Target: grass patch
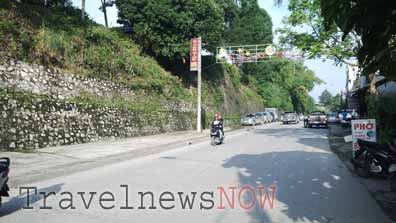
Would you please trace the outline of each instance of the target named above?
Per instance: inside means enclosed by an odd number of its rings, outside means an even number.
[[[81,11],[71,6],[67,6],[46,8],[36,4],[11,2],[0,3],[0,42],[3,46],[1,55],[33,63],[41,64],[45,66],[61,68],[70,72],[120,83],[136,90],[144,90],[161,94],[170,99],[192,99],[189,93],[183,86],[181,80],[163,69],[153,58],[143,55],[140,48],[126,35],[120,31],[108,29],[89,20],[82,21],[80,17]]]

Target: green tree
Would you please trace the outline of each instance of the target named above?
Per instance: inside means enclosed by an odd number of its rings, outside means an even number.
[[[335,24],[325,24],[321,9],[321,0],[289,0],[288,8],[290,13],[283,21],[284,27],[276,31],[280,34],[280,42],[287,46],[294,46],[300,48],[310,58],[322,58],[334,60],[337,64],[342,63],[356,65],[349,60],[357,55],[357,50],[361,43],[360,39],[356,34],[356,32],[352,32],[346,36]],[[337,4],[334,4],[334,9],[338,9]],[[329,2],[337,2],[335,1],[326,1]]]
[[[271,18],[265,10],[259,7],[257,0],[247,0],[241,2],[241,6],[238,15],[234,19],[230,29],[226,36],[227,36],[226,42],[230,44],[241,44],[245,45],[250,44],[263,44],[272,43],[273,39],[272,26],[273,26]]]
[[[236,1],[234,0],[216,0],[216,2],[220,8],[222,8],[224,12],[224,20],[226,24],[227,29],[229,30],[235,18],[238,17],[240,9]]]
[[[326,107],[330,106],[332,103],[333,97],[331,93],[326,89],[321,93],[321,95],[319,97],[319,102]]]
[[[259,90],[259,94],[263,97],[265,106],[270,107],[275,107],[281,109],[285,111],[292,111],[293,109],[293,104],[288,90],[283,88],[277,84],[276,84],[269,82],[265,82],[258,85]]]
[[[356,55],[359,61],[359,65],[363,68],[365,74],[370,74],[380,70],[384,76],[391,80],[396,80],[396,2],[387,0],[369,1],[343,0],[335,0],[333,1],[321,0],[321,7],[323,18],[323,23],[325,27],[325,33],[333,27],[337,27],[342,31],[344,43],[348,43],[348,36],[355,33],[359,38],[359,42]]]
[[[315,76],[315,73],[307,68],[301,63],[291,61],[279,62],[275,62],[268,63],[263,63],[257,64],[255,69],[248,69],[244,71],[252,76],[257,80],[255,84],[259,90],[260,93],[265,100],[267,106],[273,106],[277,105],[280,108],[286,111],[295,111],[301,113],[305,113],[313,110],[314,106],[313,100],[308,94],[316,84],[321,84],[322,80]],[[248,73],[253,71],[254,73]]]
[[[308,93],[316,84],[321,82],[312,71],[309,70],[300,63],[295,63],[291,61],[277,62],[254,64],[244,64],[242,68],[243,73],[242,78],[242,82],[255,88],[263,98],[266,106],[273,107],[277,107],[283,110],[288,111],[306,112],[311,110],[315,107],[314,100],[310,97]],[[259,7],[257,0],[241,0],[238,5],[239,13],[233,19],[231,26],[226,35],[226,41],[230,44],[259,44],[272,43],[273,39],[272,26],[272,22],[270,17],[267,12]]]
[[[306,114],[317,110],[315,102],[316,101],[312,98],[314,97],[309,96],[307,99],[306,106],[305,104],[305,109],[304,113]]]
[[[341,0],[290,0],[288,7],[291,13],[285,20],[285,27],[278,31],[282,34],[281,41],[285,44],[296,46],[304,50],[311,58],[323,56],[334,60],[338,63],[342,63],[351,64],[348,60],[353,57],[358,59],[358,65],[362,68],[365,75],[372,74],[379,70],[385,76],[390,80],[396,80],[396,14],[394,13],[396,9],[396,2],[387,0],[371,1]],[[299,27],[299,30],[294,29],[293,27]],[[283,2],[280,0],[276,0],[276,2]]]
[[[345,104],[342,98],[341,94],[335,94],[337,95],[333,96],[331,105],[329,106],[329,110],[332,111],[338,111],[342,109],[344,109],[345,105]]]
[[[126,20],[130,23],[132,30],[132,36],[135,41],[142,46],[146,53],[159,57],[164,57],[174,59],[189,56],[189,42],[191,38],[201,36],[206,45],[214,45],[218,44],[225,30],[224,11],[214,0],[180,0],[176,1],[162,0],[142,0],[138,1],[132,0],[117,0],[116,4],[119,11],[119,16],[121,20]]]
[[[293,102],[294,111],[301,113],[306,113],[312,111],[315,107],[313,102],[313,107],[312,104],[313,98],[308,93],[313,89],[316,84],[321,84],[323,81],[318,78],[312,70],[310,70],[301,63],[289,62],[290,64],[287,70],[283,71],[288,73],[288,81],[284,81],[288,84],[289,91]]]

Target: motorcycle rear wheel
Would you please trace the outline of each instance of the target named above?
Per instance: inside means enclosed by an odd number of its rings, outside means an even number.
[[[211,145],[214,146],[216,145],[215,139],[216,138],[212,136],[211,139]]]

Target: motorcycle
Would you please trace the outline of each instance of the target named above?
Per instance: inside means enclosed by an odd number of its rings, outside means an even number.
[[[390,183],[390,187],[391,191],[396,191],[396,151],[392,151],[388,146],[379,144],[374,142],[370,142],[358,139],[359,150],[356,150],[355,157],[351,160],[357,174],[361,177],[367,178],[373,175],[378,175],[388,177]]]
[[[1,208],[2,198],[3,197],[9,197],[9,192],[8,194],[9,189],[8,184],[8,177],[9,173],[10,159],[8,158],[0,158],[0,206]]]
[[[211,140],[211,144],[212,146],[219,145],[223,143],[224,136],[221,129],[222,129],[222,125],[219,120],[218,122],[217,120],[213,122],[211,129],[211,134],[210,132]]]

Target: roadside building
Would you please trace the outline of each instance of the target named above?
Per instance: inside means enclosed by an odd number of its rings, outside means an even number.
[[[348,107],[356,109],[359,113],[361,118],[377,118],[377,129],[380,142],[385,142],[389,140],[389,137],[396,137],[396,129],[393,124],[396,123],[396,100],[393,99],[396,97],[396,82],[387,80],[384,76],[378,73],[374,77],[374,83],[376,90],[376,94],[371,96],[368,90],[370,87],[370,82],[366,76],[361,76],[356,79],[353,86],[350,90],[347,96]]]
[[[359,107],[359,98],[353,96],[353,92],[355,91],[357,86],[357,82],[359,78],[359,70],[358,66],[356,66],[348,65],[346,75],[346,90],[345,94],[346,104],[348,109],[353,109],[360,110]]]

